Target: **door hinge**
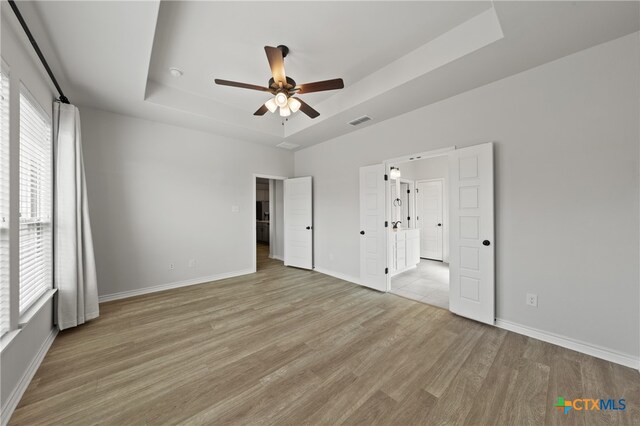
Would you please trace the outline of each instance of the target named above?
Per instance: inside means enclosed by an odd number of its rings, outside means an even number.
[[[410,221],[410,217],[407,217],[407,221]]]
[[[415,190],[417,194],[419,191],[419,189],[417,188]]]
[[[389,267],[385,268],[385,274],[388,274],[388,268]]]
[[[387,181],[388,180],[388,176],[386,173],[384,176],[384,180]]]
[[[409,190],[408,188],[407,193],[410,194],[410,189]]]
[[[385,228],[388,227],[388,221],[385,221]]]

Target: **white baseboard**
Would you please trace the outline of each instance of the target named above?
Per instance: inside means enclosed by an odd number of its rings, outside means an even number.
[[[39,367],[58,333],[57,327],[53,327],[50,333],[42,344],[39,350],[27,368],[19,382],[7,400],[5,407],[2,407],[2,411],[0,420],[0,424],[4,426],[8,423],[10,418]]]
[[[530,337],[566,348],[628,367],[636,369],[640,369],[640,359],[636,357],[596,345],[580,341],[563,336],[518,324],[508,321],[500,319],[496,319],[495,325],[500,328]]]
[[[200,284],[250,274],[256,271],[252,268],[210,276],[201,277],[170,283],[121,292],[99,296],[99,303],[132,297],[166,290]]]
[[[348,275],[336,272],[320,267],[315,266],[317,267],[314,267],[314,271],[327,275],[329,275],[342,280],[354,283],[360,285],[360,281],[359,278],[358,278]]]

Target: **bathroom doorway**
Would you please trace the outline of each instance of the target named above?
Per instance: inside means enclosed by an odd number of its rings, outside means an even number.
[[[448,221],[448,199],[447,195],[449,172],[447,154],[426,158],[417,157],[411,160],[391,164],[390,181],[390,198],[392,225],[389,250],[390,258],[390,292],[404,297],[447,309],[449,308]]]
[[[360,271],[359,284],[382,292],[392,292],[423,302],[445,307],[455,314],[488,324],[495,324],[495,302],[494,179],[493,142],[487,142],[461,148],[452,147],[391,159],[384,162],[360,167]],[[426,217],[416,205],[415,191],[409,198],[407,227],[402,227],[402,178],[417,183],[422,180],[443,179],[442,217],[435,213],[436,222],[420,224],[421,220],[426,221]],[[422,237],[420,229],[427,226],[442,227],[442,260],[427,259],[421,252],[420,242]],[[445,157],[447,170],[439,176],[411,175],[419,161],[435,157]],[[392,199],[391,183],[396,186],[396,198]],[[444,294],[448,294],[448,304],[444,299]]]

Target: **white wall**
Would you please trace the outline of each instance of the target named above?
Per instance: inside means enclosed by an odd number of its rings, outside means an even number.
[[[448,156],[437,156],[439,157],[434,157],[407,162],[398,164],[401,170],[402,177],[412,180],[422,180],[444,178],[448,178]]]
[[[185,282],[200,282],[252,270],[252,252],[255,248],[255,236],[251,233],[255,222],[255,205],[253,201],[253,173],[288,176],[293,172],[293,156],[291,152],[182,128],[80,106],[89,203],[94,239],[100,297],[121,293],[128,295],[156,286]],[[193,269],[188,266],[190,258],[197,264]],[[239,207],[239,213],[231,212],[234,205]],[[169,269],[172,262],[176,269]]]
[[[1,21],[1,43],[0,54],[10,68],[10,106],[11,190],[10,236],[11,240],[10,257],[11,303],[13,329],[17,330],[18,288],[19,273],[18,252],[18,204],[19,194],[18,190],[19,130],[19,98],[20,82],[22,81],[42,107],[51,115],[52,105],[55,95],[49,81],[26,41],[24,34],[15,32],[13,15],[7,3],[3,1]],[[41,358],[48,348],[55,329],[53,323],[53,304],[50,300],[37,312],[23,328],[18,331],[9,332],[3,339],[0,357],[0,369],[2,378],[0,388],[0,404],[2,408],[2,422],[6,421],[10,413],[38,365]]]
[[[501,319],[564,336],[634,357],[639,355],[639,136],[640,59],[638,49],[638,32],[358,131],[297,152],[295,156],[296,176],[314,175],[315,262],[318,267],[351,277],[359,277],[358,168],[404,155],[456,145],[462,147],[495,140],[496,249],[497,315]],[[538,294],[538,309],[524,305],[526,292]]]

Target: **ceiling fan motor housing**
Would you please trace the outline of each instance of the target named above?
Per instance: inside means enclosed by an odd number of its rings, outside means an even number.
[[[276,47],[282,51],[283,58],[284,58],[288,55],[289,51],[289,48],[287,46],[283,45],[279,45]]]
[[[296,85],[296,81],[291,78],[287,76],[286,78],[287,82],[286,84],[283,88],[287,90],[287,91],[293,89]],[[268,86],[272,88],[278,89],[279,87],[275,82],[273,78],[271,78],[270,77]]]

